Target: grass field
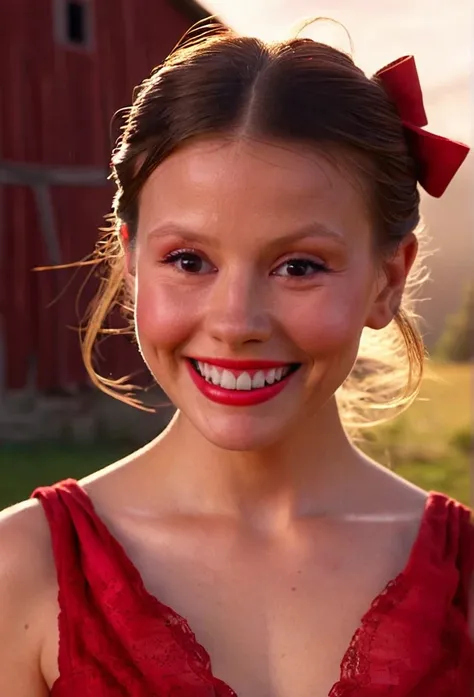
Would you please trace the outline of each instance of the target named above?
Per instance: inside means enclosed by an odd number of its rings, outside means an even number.
[[[446,364],[440,365],[431,363],[419,400],[397,419],[373,432],[373,440],[366,449],[375,459],[424,489],[444,492],[467,504],[472,503],[471,476],[474,472],[473,451],[472,367],[467,365]]]
[[[448,494],[467,504],[471,501],[470,490],[470,470],[473,466],[472,381],[471,367],[462,365],[432,365],[433,379],[426,380],[420,400],[398,419],[375,431],[366,448],[378,461],[390,467],[402,476],[427,490],[437,490]],[[51,444],[3,445],[0,450],[0,509],[29,496],[35,487],[68,477],[79,478],[112,462],[131,451],[126,446],[114,443],[84,447]]]

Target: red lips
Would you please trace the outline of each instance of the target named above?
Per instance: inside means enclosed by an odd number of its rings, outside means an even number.
[[[228,359],[223,359],[193,358],[185,361],[194,384],[205,397],[211,401],[222,405],[243,407],[254,406],[270,400],[282,392],[292,378],[298,366],[294,364],[271,361],[239,361]],[[198,361],[210,364],[220,368],[240,372],[245,371],[249,373],[276,368],[291,366],[296,367],[283,378],[271,385],[265,385],[264,387],[247,390],[227,389],[209,382],[202,376],[195,365]]]

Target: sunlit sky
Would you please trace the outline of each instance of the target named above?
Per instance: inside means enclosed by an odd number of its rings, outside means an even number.
[[[474,0],[345,0],[318,1],[312,0],[200,0],[203,5],[241,33],[276,39],[288,36],[296,23],[306,17],[327,16],[342,22],[352,36],[355,62],[370,74],[397,57],[411,53],[415,55],[425,97],[430,129],[441,131],[444,135],[473,143],[474,97]],[[349,42],[343,30],[333,24],[315,24],[302,34],[349,50]]]

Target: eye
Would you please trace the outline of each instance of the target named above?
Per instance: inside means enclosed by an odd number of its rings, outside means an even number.
[[[288,277],[304,277],[313,275],[322,272],[327,272],[328,268],[321,262],[317,262],[313,260],[305,258],[294,258],[288,260],[281,264],[277,268],[273,273],[273,275]]]
[[[213,272],[215,270],[212,264],[201,256],[198,252],[191,250],[176,250],[167,255],[161,262],[163,264],[172,265],[180,272],[192,274],[204,274]]]

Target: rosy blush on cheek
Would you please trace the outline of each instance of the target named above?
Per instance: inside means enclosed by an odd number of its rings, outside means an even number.
[[[172,351],[186,340],[189,336],[195,321],[194,309],[196,305],[190,302],[190,298],[176,292],[175,288],[165,285],[155,286],[151,288],[145,284],[139,288],[136,296],[135,319],[136,329],[141,345],[152,347],[156,351]]]
[[[338,302],[322,296],[313,303],[306,303],[300,305],[287,314],[288,318],[285,327],[288,334],[296,345],[307,355],[316,359],[326,357],[330,360],[331,354],[338,353],[346,347],[356,335],[362,331],[363,319],[359,306],[355,307],[356,303],[347,301],[341,298]]]

